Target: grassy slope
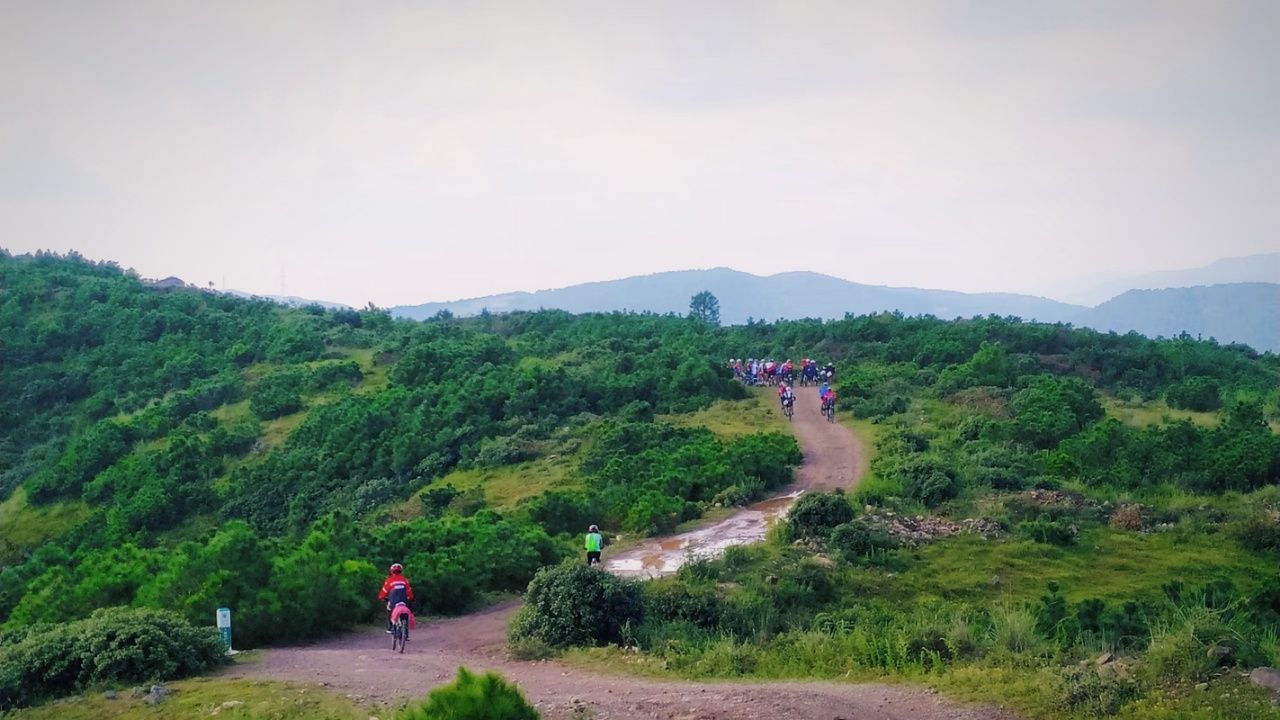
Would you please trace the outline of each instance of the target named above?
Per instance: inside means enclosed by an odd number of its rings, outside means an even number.
[[[767,388],[755,388],[751,398],[732,401],[726,400],[718,401],[706,409],[691,413],[662,416],[661,420],[685,427],[706,427],[719,437],[729,439],[757,432],[774,431],[789,432],[789,424],[778,408],[775,389]]]
[[[177,720],[194,720],[215,717],[230,720],[253,718],[270,718],[275,720],[366,720],[374,715],[383,716],[389,714],[374,708],[362,706],[344,696],[317,686],[307,687],[282,683],[208,677],[168,683],[174,693],[171,698],[158,705],[149,705],[139,698],[133,698],[127,689],[118,691],[116,699],[106,699],[102,692],[94,692],[14,712],[5,716],[17,720],[109,720],[157,718]]]
[[[24,552],[62,534],[86,518],[90,511],[85,503],[78,501],[62,501],[42,506],[28,505],[26,489],[18,488],[0,506],[0,563],[18,558]]]

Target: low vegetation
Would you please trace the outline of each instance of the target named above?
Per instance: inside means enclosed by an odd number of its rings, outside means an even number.
[[[1280,357],[1186,338],[1153,340],[996,318],[945,321],[887,315],[726,327],[675,316],[541,312],[408,323],[379,310],[292,309],[190,289],[160,290],[111,264],[49,255],[0,255],[0,656],[10,705],[41,700],[52,688],[199,672],[202,667],[122,663],[120,673],[48,660],[67,655],[48,624],[124,622],[149,608],[172,610],[165,627],[206,627],[218,607],[234,608],[238,646],[303,640],[372,620],[381,572],[392,561],[404,562],[428,612],[457,612],[529,587],[529,608],[512,630],[524,653],[543,656],[565,647],[627,645],[631,664],[694,677],[905,677],[1045,715],[1170,717],[1222,699],[1205,717],[1246,717],[1258,705],[1234,672],[1277,659],[1280,526]],[[756,397],[730,378],[726,358],[768,356],[833,360],[844,415],[874,444],[868,477],[852,495],[807,497],[769,543],[689,566],[676,578],[636,587],[560,561],[577,553],[582,528],[596,522],[609,534],[662,534],[717,507],[744,504],[789,482],[800,451],[767,396]],[[594,620],[566,599],[585,591],[615,611],[617,622]]]

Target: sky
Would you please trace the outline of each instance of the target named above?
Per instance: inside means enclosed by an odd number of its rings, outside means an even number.
[[[73,250],[157,277],[174,275],[197,284],[382,307],[552,287],[668,270],[727,266],[758,274],[808,269],[864,283],[1061,296],[1117,276],[1202,265],[1219,258],[1280,250],[1280,2],[1215,0],[780,2],[320,2],[91,2],[8,0],[0,5],[0,246],[15,252]]]

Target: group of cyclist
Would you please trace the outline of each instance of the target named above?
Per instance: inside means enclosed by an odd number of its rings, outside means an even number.
[[[783,384],[790,386],[797,382],[802,386],[818,384],[823,381],[830,383],[834,378],[835,372],[834,364],[830,363],[822,364],[815,360],[808,358],[803,358],[798,367],[790,359],[780,362],[773,359],[742,359],[732,358],[727,362],[737,380],[751,386],[765,385],[772,386]]]

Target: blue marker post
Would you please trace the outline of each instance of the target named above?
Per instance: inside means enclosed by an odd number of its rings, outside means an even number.
[[[216,612],[216,622],[223,642],[228,653],[230,653],[232,644],[231,617],[231,610],[228,608],[219,608]]]

